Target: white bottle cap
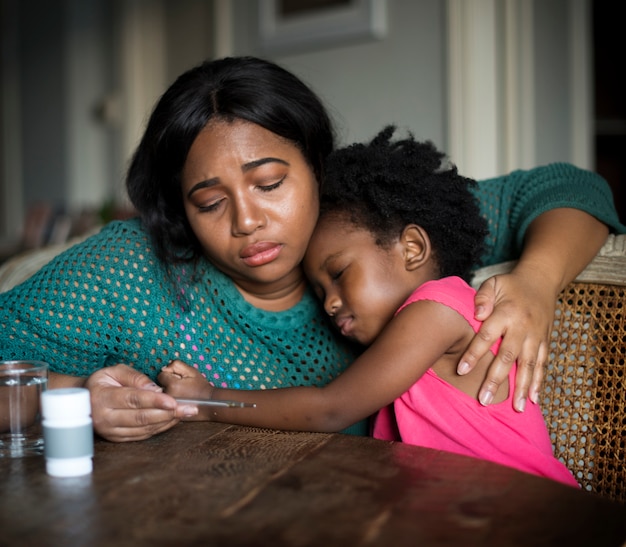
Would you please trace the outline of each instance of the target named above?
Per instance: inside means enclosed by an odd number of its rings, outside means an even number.
[[[87,417],[91,415],[90,392],[85,388],[59,388],[47,390],[42,393],[42,414],[44,419],[52,421]]]

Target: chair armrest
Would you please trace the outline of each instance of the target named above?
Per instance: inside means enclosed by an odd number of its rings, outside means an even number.
[[[610,234],[596,256],[576,278],[575,281],[582,282],[596,282],[620,285],[626,285],[626,234]],[[478,269],[475,273],[471,285],[477,289],[484,281],[492,276],[510,272],[515,265],[517,261],[508,261]]]

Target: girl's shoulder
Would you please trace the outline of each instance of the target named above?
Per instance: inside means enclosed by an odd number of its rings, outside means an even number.
[[[409,305],[416,302],[424,300],[434,301],[451,308],[458,312],[465,317],[473,317],[474,313],[473,303],[473,298],[476,292],[469,284],[459,277],[452,276],[425,282],[417,288],[412,293],[397,311],[396,314]]]

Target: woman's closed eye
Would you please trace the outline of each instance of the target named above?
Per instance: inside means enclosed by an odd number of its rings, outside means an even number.
[[[216,211],[225,200],[227,198],[223,196],[214,199],[208,203],[204,204],[197,204],[198,210],[202,213],[208,213]],[[275,190],[281,186],[284,182],[286,178],[286,175],[280,178],[280,179],[268,184],[258,184],[256,187],[262,192],[271,192]]]
[[[198,210],[203,213],[206,212],[211,212],[216,211],[225,198],[220,198],[208,204],[204,205],[198,205]]]
[[[278,188],[282,185],[286,178],[286,175],[281,177],[278,181],[268,184],[262,184],[258,185],[258,188],[263,192],[270,192]]]

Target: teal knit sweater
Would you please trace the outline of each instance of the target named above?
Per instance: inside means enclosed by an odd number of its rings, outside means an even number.
[[[579,209],[588,212],[610,227],[613,233],[626,233],[626,226],[620,223],[615,208],[611,189],[603,178],[592,172],[580,169],[570,164],[558,163],[523,171],[519,169],[506,176],[480,181],[474,193],[479,201],[483,215],[488,221],[489,227],[488,248],[481,265],[485,266],[519,258],[523,245],[525,233],[531,222],[541,214],[552,209],[563,207]]]
[[[259,389],[298,385],[324,385],[346,368],[357,352],[333,331],[311,291],[292,309],[281,312],[269,312],[253,307],[244,300],[229,279],[206,261],[201,263],[197,282],[184,267],[168,271],[154,256],[149,239],[138,219],[107,224],[99,233],[65,251],[25,282],[0,296],[0,359],[38,359],[48,362],[52,371],[77,376],[86,376],[105,366],[125,362],[155,379],[161,367],[176,357],[199,368],[215,386],[245,389]],[[489,251],[484,260],[485,265],[518,257],[525,230],[536,216],[554,207],[573,207],[588,211],[620,233],[626,230],[617,219],[608,185],[597,175],[561,163],[482,182],[476,192],[491,230]]]

